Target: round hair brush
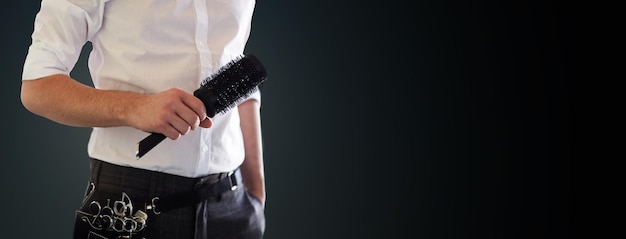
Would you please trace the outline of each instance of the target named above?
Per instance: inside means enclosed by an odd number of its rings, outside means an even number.
[[[258,59],[252,55],[244,55],[236,58],[222,67],[214,74],[202,81],[201,87],[196,90],[192,93],[203,102],[206,108],[207,117],[213,117],[217,114],[226,112],[237,105],[242,100],[257,90],[259,85],[266,80],[266,72],[264,67]],[[167,137],[159,133],[153,133],[137,143],[136,157],[138,160]]]

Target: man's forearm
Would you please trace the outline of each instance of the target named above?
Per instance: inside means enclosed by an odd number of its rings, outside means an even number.
[[[146,132],[154,132],[161,133],[172,139],[176,139],[199,126],[204,127],[210,127],[212,123],[206,116],[206,109],[202,102],[190,93],[174,88],[153,94],[145,94],[123,91],[96,89],[82,84],[65,75],[53,75],[39,79],[23,81],[21,97],[25,107],[32,112],[52,120],[66,125],[84,127],[97,127],[130,126]]]
[[[125,119],[128,111],[134,107],[132,102],[136,102],[141,96],[140,94],[120,91],[112,91],[98,90],[80,83],[72,79],[66,75],[58,74],[35,80],[25,80],[22,84],[21,98],[24,105],[28,110],[36,114],[65,125],[84,127],[99,127],[122,126],[128,124]]]
[[[260,200],[264,206],[266,197],[265,190],[262,144],[260,116],[260,103],[255,100],[249,100],[239,105],[240,122],[244,140],[245,156],[241,169],[244,182],[249,192]]]

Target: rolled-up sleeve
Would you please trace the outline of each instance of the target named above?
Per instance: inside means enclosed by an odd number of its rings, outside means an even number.
[[[259,102],[260,104],[261,100],[261,95],[260,88],[259,90],[257,86],[257,90],[248,96],[244,101],[251,100],[255,100]]]
[[[33,32],[31,36],[32,40],[25,61],[22,76],[22,80],[31,80],[55,74],[69,74],[74,67],[80,55],[83,45],[92,38],[97,31],[101,27],[105,1],[101,0],[42,0],[40,9],[35,18]]]

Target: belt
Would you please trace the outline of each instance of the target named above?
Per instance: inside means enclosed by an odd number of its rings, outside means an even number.
[[[190,191],[172,194],[153,198],[152,203],[152,211],[156,214],[174,209],[191,206],[208,199],[216,197],[226,192],[236,190],[238,186],[243,184],[241,178],[240,170],[237,169],[227,173],[221,173],[226,176],[220,178],[217,182],[210,182],[211,177],[201,178],[199,182],[194,186],[194,190]]]
[[[238,169],[228,172],[212,174],[204,177],[196,178],[191,178],[159,172],[135,168],[116,165],[96,159],[92,159],[91,164],[92,183],[95,183],[101,189],[107,191],[116,191],[112,188],[127,187],[152,188],[155,182],[177,185],[182,189],[175,192],[154,194],[147,198],[146,209],[156,214],[183,207],[193,206],[198,203],[213,198],[217,198],[222,194],[226,192],[235,190],[243,184],[240,170]]]

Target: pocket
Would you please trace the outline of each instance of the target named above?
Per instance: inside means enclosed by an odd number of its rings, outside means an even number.
[[[262,238],[265,230],[265,217],[264,208],[260,200],[246,190],[244,190],[249,206],[247,208],[249,215],[248,233],[253,236],[249,238]]]
[[[248,201],[254,210],[254,213],[259,221],[263,226],[264,227],[265,222],[265,218],[264,207],[259,199],[252,194],[250,193],[246,190],[244,190],[245,194],[248,199]]]
[[[262,214],[260,215],[264,216],[264,206],[260,199],[256,197],[256,196],[252,194],[245,188],[244,188],[243,192],[244,190],[247,199],[251,206],[252,205],[254,207],[257,212],[257,214]]]
[[[146,225],[147,218],[138,216],[137,212],[140,208],[134,208],[133,203],[137,204],[141,202],[132,202],[129,196],[124,193],[119,194],[104,192],[98,190],[94,190],[86,196],[80,210],[77,210],[75,214],[74,235],[74,239],[113,239],[129,237],[134,238],[140,238]]]
[[[262,203],[259,198],[258,198],[252,194],[247,190],[245,190],[245,192],[250,201],[254,204],[260,205],[261,207],[263,206]]]

